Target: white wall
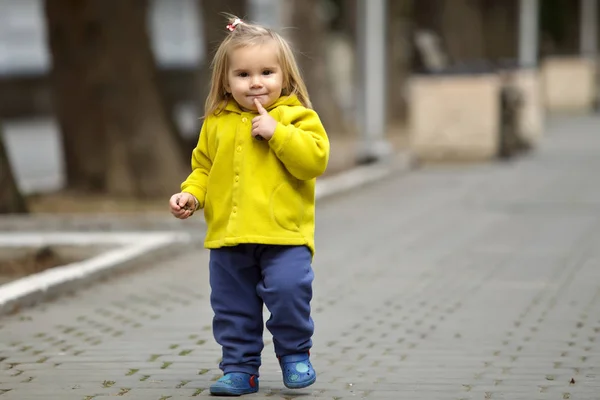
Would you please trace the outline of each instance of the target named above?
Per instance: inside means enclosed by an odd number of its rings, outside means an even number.
[[[51,63],[47,47],[43,5],[43,0],[0,0],[0,75],[12,74],[43,73],[49,69]],[[198,0],[151,0],[149,19],[152,46],[159,64],[163,66],[193,66],[202,61],[204,51],[201,36],[201,27],[196,7]]]
[[[149,22],[152,47],[158,63],[164,66],[172,65],[193,67],[203,60],[204,48],[201,38],[202,26],[199,18],[198,0],[151,0],[151,9],[149,15]]]
[[[8,74],[17,72],[22,73],[36,73],[44,72],[49,68],[50,62],[48,53],[46,48],[45,29],[43,22],[43,0],[0,0],[0,75]]]

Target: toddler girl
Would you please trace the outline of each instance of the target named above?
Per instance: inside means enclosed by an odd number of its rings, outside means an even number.
[[[214,395],[240,395],[258,392],[259,386],[259,370],[263,346],[263,304],[272,313],[266,324],[273,337],[275,352],[283,373],[283,384],[289,388],[303,388],[315,383],[316,375],[309,358],[314,328],[311,311],[313,272],[311,265],[314,254],[315,192],[316,178],[325,172],[329,156],[329,142],[324,127],[313,109],[289,43],[273,30],[233,18],[227,26],[229,34],[220,45],[214,57],[211,87],[205,110],[205,118],[191,162],[192,172],[181,186],[181,191],[170,198],[171,213],[179,219],[189,218],[198,208],[203,208],[207,226],[205,245],[210,251],[209,267],[214,337],[223,348],[220,368],[225,375],[209,388]]]

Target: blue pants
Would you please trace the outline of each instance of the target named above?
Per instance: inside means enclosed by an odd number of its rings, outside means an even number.
[[[241,372],[257,375],[261,362],[261,353],[264,347],[263,338],[264,327],[263,316],[263,304],[272,313],[266,325],[273,336],[275,354],[279,357],[292,354],[305,353],[311,349],[314,326],[310,313],[310,302],[312,298],[312,283],[314,276],[311,264],[312,258],[310,250],[304,246],[283,246],[245,244],[232,247],[227,247],[210,250],[210,266],[211,304],[214,312],[213,331],[216,340],[222,347],[222,360],[219,367],[224,373]]]

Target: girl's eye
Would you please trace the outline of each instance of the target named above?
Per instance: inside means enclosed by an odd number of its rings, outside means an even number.
[[[272,74],[272,71],[268,70],[264,71],[263,70],[263,75],[268,75]]]
[[[249,75],[245,72],[242,72],[238,74],[240,75],[238,76],[242,77],[246,77]]]

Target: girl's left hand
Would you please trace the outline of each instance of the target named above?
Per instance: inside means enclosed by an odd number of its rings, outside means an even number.
[[[265,108],[264,108],[257,98],[254,101],[258,111],[259,115],[252,120],[252,130],[251,132],[253,137],[259,139],[270,140],[274,134],[277,125],[277,121],[276,121],[270,116]]]

